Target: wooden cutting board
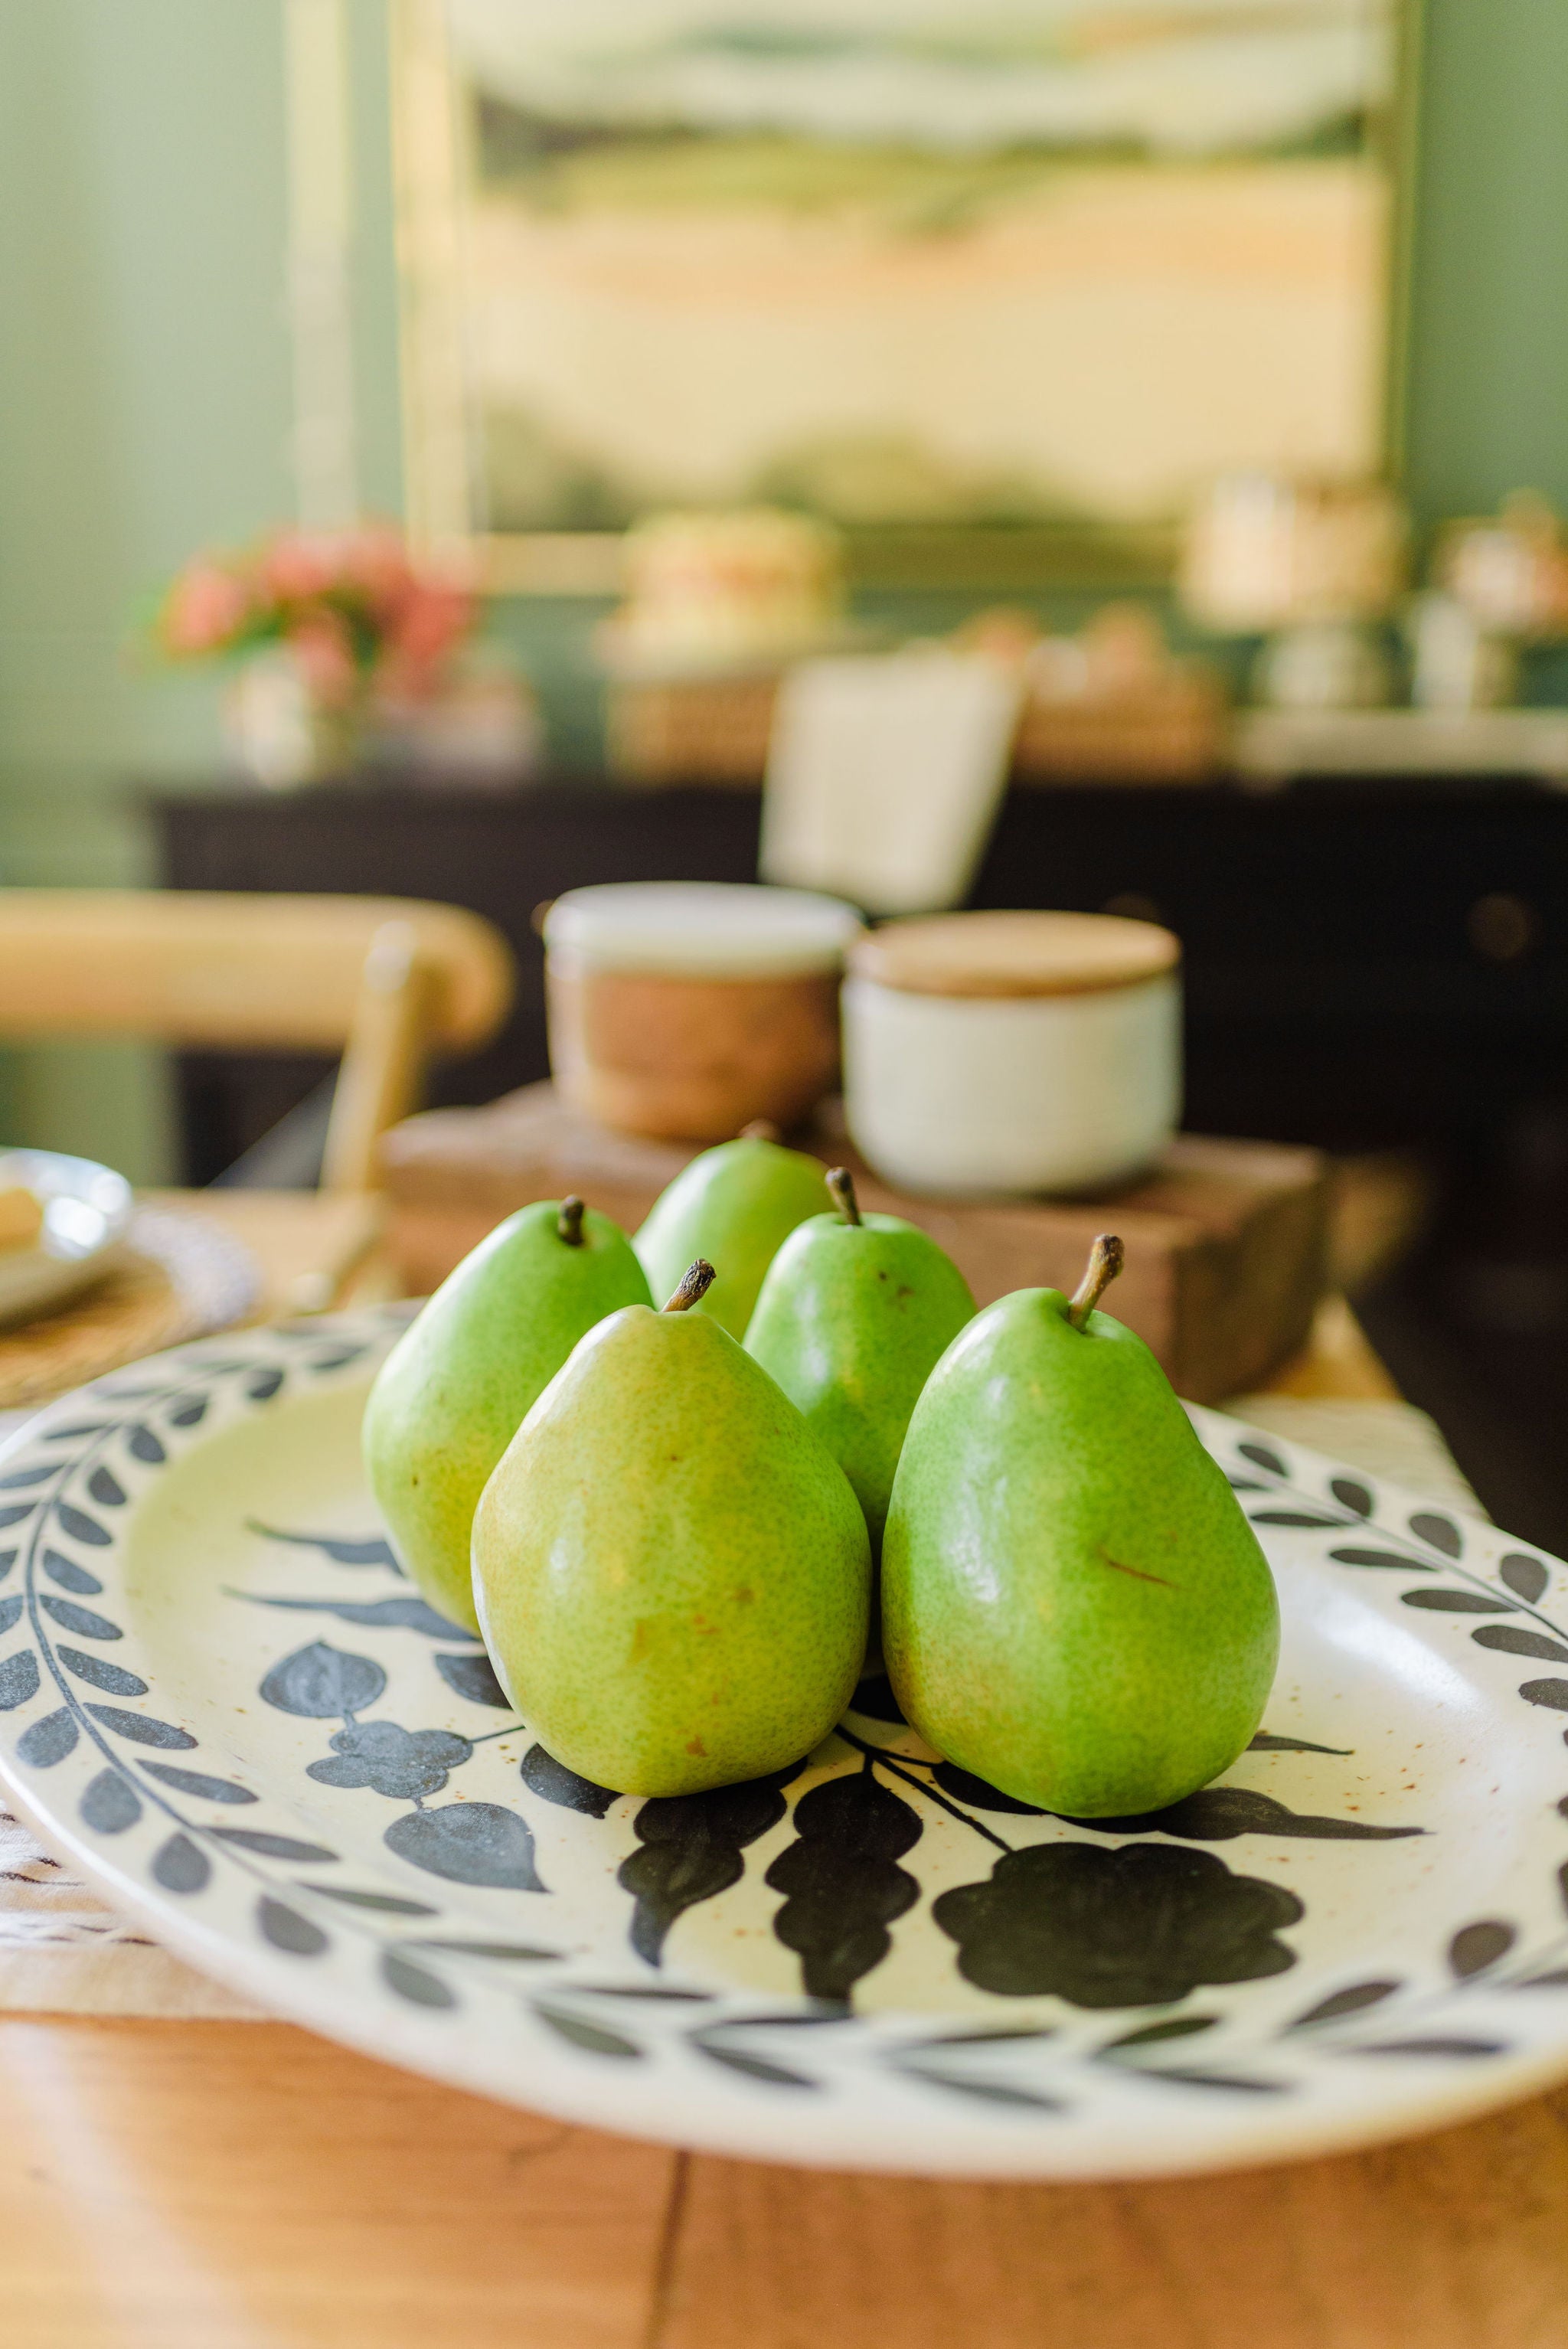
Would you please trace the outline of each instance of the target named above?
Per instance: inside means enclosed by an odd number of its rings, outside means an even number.
[[[1304,1343],[1325,1285],[1327,1194],[1326,1164],[1316,1152],[1262,1143],[1178,1136],[1156,1167],[1132,1185],[1090,1199],[960,1203],[903,1197],[872,1175],[848,1143],[835,1103],[799,1145],[853,1170],[863,1206],[901,1215],[930,1232],[963,1268],[981,1305],[1021,1286],[1075,1286],[1095,1233],[1114,1228],[1126,1243],[1127,1263],[1109,1306],[1151,1345],[1181,1393],[1202,1402],[1245,1392]],[[611,1133],[563,1107],[547,1082],[526,1087],[482,1109],[435,1111],[405,1121],[382,1140],[381,1162],[388,1205],[387,1244],[411,1294],[427,1293],[505,1216],[533,1200],[575,1193],[632,1231],[696,1148]]]

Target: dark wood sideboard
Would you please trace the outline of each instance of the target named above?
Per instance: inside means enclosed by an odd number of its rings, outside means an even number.
[[[1540,1093],[1568,1094],[1568,798],[1521,782],[1374,781],[1305,784],[1265,796],[1230,787],[1012,790],[972,893],[975,905],[1101,908],[1158,916],[1184,939],[1188,1019],[1188,1123],[1196,1129],[1349,1147],[1457,1139]],[[760,805],[756,794],[706,790],[620,791],[595,779],[567,778],[509,791],[364,781],[284,795],[233,789],[149,794],[161,879],[178,888],[386,893],[443,899],[481,911],[506,933],[520,958],[520,999],[505,1032],[483,1055],[437,1072],[437,1101],[477,1102],[547,1073],[541,948],[529,920],[538,903],[584,883],[647,878],[754,879]],[[208,1180],[321,1077],[320,1066],[201,1058],[183,1069],[190,1179]]]

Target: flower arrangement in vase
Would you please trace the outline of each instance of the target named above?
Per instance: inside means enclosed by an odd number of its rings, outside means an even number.
[[[335,532],[279,528],[242,551],[196,555],[174,578],[160,605],[154,633],[163,654],[174,659],[238,658],[240,666],[225,700],[225,727],[238,764],[263,784],[285,789],[345,773],[359,761],[371,728],[403,720],[436,701],[450,682],[454,661],[474,626],[474,599],[464,585],[413,560],[401,534],[392,527],[368,524]]]

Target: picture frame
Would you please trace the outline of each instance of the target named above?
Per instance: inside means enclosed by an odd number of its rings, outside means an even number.
[[[1398,475],[1402,439],[1405,287],[1407,283],[1419,0],[1304,0],[1310,33],[1315,11],[1340,45],[1319,40],[1319,76],[1326,106],[1353,87],[1355,39],[1382,60],[1359,108],[1296,129],[1278,142],[1282,152],[1221,143],[1190,158],[1149,145],[1132,155],[1102,141],[1088,164],[1038,137],[949,157],[836,135],[835,143],[774,128],[747,151],[737,132],[672,121],[670,110],[687,101],[656,51],[661,26],[670,48],[722,17],[736,35],[754,27],[765,62],[769,30],[801,21],[796,0],[727,0],[725,9],[683,7],[683,0],[592,0],[588,36],[613,49],[617,8],[628,29],[620,85],[603,97],[604,75],[562,66],[559,15],[542,14],[544,0],[394,0],[392,78],[406,481],[410,530],[422,545],[463,549],[484,585],[497,594],[608,595],[619,585],[622,530],[635,512],[659,504],[785,502],[823,511],[813,487],[840,458],[840,473],[852,478],[852,453],[811,440],[809,419],[786,419],[777,449],[757,448],[770,461],[736,464],[732,484],[682,477],[678,421],[670,429],[666,467],[645,429],[624,435],[638,455],[621,473],[613,386],[620,380],[640,387],[627,412],[656,392],[669,411],[679,372],[655,307],[644,295],[640,316],[593,378],[594,415],[576,431],[569,360],[551,362],[552,345],[593,347],[593,330],[603,335],[605,292],[635,259],[672,288],[670,319],[693,340],[693,367],[717,368],[731,403],[723,419],[744,441],[748,383],[723,343],[723,274],[712,270],[709,309],[700,244],[734,231],[741,264],[766,233],[787,256],[788,241],[775,233],[788,206],[811,214],[817,260],[864,274],[864,286],[886,304],[892,272],[909,265],[922,232],[898,217],[899,245],[885,226],[897,206],[924,202],[934,222],[915,259],[934,287],[923,315],[917,298],[899,327],[930,348],[943,341],[942,281],[950,289],[982,261],[992,282],[1011,264],[1025,288],[1007,313],[1006,292],[995,306],[992,348],[1006,357],[1006,338],[1032,327],[1028,272],[1077,267],[1070,237],[1051,226],[1045,205],[1078,201],[1078,237],[1107,260],[1101,280],[1078,266],[1085,285],[1061,298],[1062,316],[1108,315],[1104,348],[1086,355],[1078,402],[1092,418],[1096,405],[1095,366],[1114,387],[1116,335],[1137,355],[1136,302],[1144,296],[1171,322],[1172,365],[1147,364],[1142,411],[1135,391],[1119,425],[1124,475],[1145,466],[1144,492],[1123,481],[1109,498],[1095,481],[1091,455],[1074,449],[1070,429],[1057,422],[1057,450],[1079,472],[1059,501],[1026,488],[1008,508],[1008,484],[981,481],[977,496],[941,477],[905,414],[891,415],[881,454],[913,455],[911,511],[828,512],[844,526],[851,578],[866,586],[951,588],[1005,595],[1061,585],[1113,592],[1164,585],[1174,567],[1181,502],[1171,485],[1221,470],[1275,463],[1333,473]],[[1119,23],[1135,49],[1137,29],[1163,16],[1176,30],[1168,45],[1171,72],[1181,64],[1181,24],[1210,25],[1226,8],[1199,10],[1194,0],[1159,0],[1135,13],[1125,0],[1033,0],[1042,36],[1068,22],[1088,56],[1100,37],[1113,57]],[[1241,354],[1244,376],[1253,318],[1267,312],[1264,333],[1277,332],[1282,347],[1273,386],[1295,423],[1269,445],[1269,368],[1231,387],[1230,407],[1248,419],[1233,450],[1206,425],[1224,378],[1219,356],[1208,388],[1200,337],[1205,316],[1216,323],[1213,341]],[[839,30],[782,93],[779,118],[835,103],[833,56],[850,54],[841,36],[846,14],[866,31],[873,66],[888,64],[892,0],[855,0],[835,13]],[[528,481],[578,478],[594,525],[551,492],[533,512],[501,483],[496,450],[512,430],[513,474]],[[812,314],[810,297],[798,305],[799,377],[803,383],[834,379],[832,319]],[[1262,48],[1251,63],[1260,122],[1272,104],[1283,120],[1281,92],[1301,72],[1299,57],[1271,61]],[[950,414],[928,399],[922,418],[972,450],[985,445],[986,413],[965,414],[961,383]],[[1160,57],[1141,59],[1144,117],[1169,122],[1179,111],[1180,87],[1160,88]],[[550,22],[548,91],[539,110],[528,99],[530,49],[542,22]],[[835,249],[831,201],[820,197],[810,174],[852,186],[841,250]],[[1316,351],[1322,408],[1338,403],[1327,425],[1307,412],[1302,354]],[[999,45],[1028,29],[1031,0],[1006,0]],[[1137,274],[1153,227],[1166,254],[1169,282]],[[1277,0],[1229,0],[1241,23],[1267,27]],[[912,16],[927,34],[959,13],[933,0],[914,0]],[[529,398],[516,402],[527,429],[507,419],[508,368]],[[732,211],[748,214],[738,232],[725,211],[726,171],[743,191]],[[1178,384],[1187,411],[1161,419],[1156,412],[1162,373],[1168,406]],[[551,280],[549,300],[532,299],[527,273],[535,266]],[[866,336],[855,356],[861,409],[866,409]],[[1029,439],[1013,401],[1014,460]],[[792,347],[776,334],[771,356],[774,378]],[[650,53],[646,93],[638,90],[639,58]],[[1283,296],[1276,284],[1287,261],[1296,275]],[[1245,131],[1247,98],[1244,88],[1233,109]],[[638,105],[666,112],[645,122],[634,119]],[[1303,6],[1293,6],[1278,22],[1301,25]],[[573,119],[575,103],[607,119]],[[930,212],[939,198],[950,204],[945,222]],[[809,13],[819,22],[827,0],[810,0]],[[760,108],[773,102],[759,71]],[[1172,226],[1173,199],[1190,216]],[[979,93],[994,104],[1002,81]],[[572,330],[551,336],[551,316]],[[509,54],[514,24],[521,65]],[[1008,367],[997,364],[991,379],[1006,381]],[[1340,363],[1341,381],[1328,382],[1331,365]],[[691,111],[701,111],[701,75]],[[923,96],[908,101],[917,120]],[[1042,79],[1042,107],[1054,96]]]

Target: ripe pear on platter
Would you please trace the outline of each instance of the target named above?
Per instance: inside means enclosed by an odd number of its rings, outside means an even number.
[[[1094,1302],[1122,1258],[1119,1240],[1097,1240],[1085,1281],[1072,1299],[1052,1288],[1016,1291],[983,1310],[949,1347],[916,1404],[895,1477],[882,1559],[882,1642],[889,1677],[909,1722],[947,1758],[1016,1798],[1074,1818],[1118,1817],[1161,1808],[1209,1782],[1243,1751],[1259,1724],[1277,1666],[1278,1606],[1269,1565],[1222,1470],[1204,1450],[1150,1349]]]
[[[790,1233],[771,1262],[746,1333],[746,1350],[772,1375],[841,1464],[866,1516],[874,1558],[878,1556],[896,1465],[915,1402],[938,1359],[975,1312],[975,1299],[962,1273],[938,1244],[916,1226],[890,1215],[860,1213],[851,1175],[840,1167],[825,1178],[838,1212],[815,1215]]]
[[[473,1514],[485,1484],[527,1411],[583,1336],[604,1316],[628,1305],[652,1301],[640,1263],[620,1226],[574,1199],[531,1205],[503,1221],[456,1268],[405,1331],[381,1367],[366,1406],[361,1443],[368,1481],[400,1558],[432,1607],[453,1621],[477,1631],[471,1586],[470,1545]]]
[[[743,1338],[762,1282],[778,1247],[799,1225],[820,1210],[824,1169],[820,1161],[749,1130],[736,1139],[698,1154],[663,1192],[634,1240],[654,1296],[666,1296],[675,1289],[689,1264],[700,1258],[719,1266],[721,1277],[693,1310],[717,1320],[738,1340]]]
[[[473,1522],[472,1570],[478,1615],[496,1673],[531,1732],[558,1762],[599,1785],[646,1796],[675,1796],[759,1776],[803,1757],[834,1727],[858,1680],[867,1640],[871,1568],[864,1518],[841,1467],[778,1386],[717,1320],[694,1310],[714,1278],[710,1266],[694,1263],[663,1311],[630,1306],[591,1330],[531,1410],[486,1486]]]

